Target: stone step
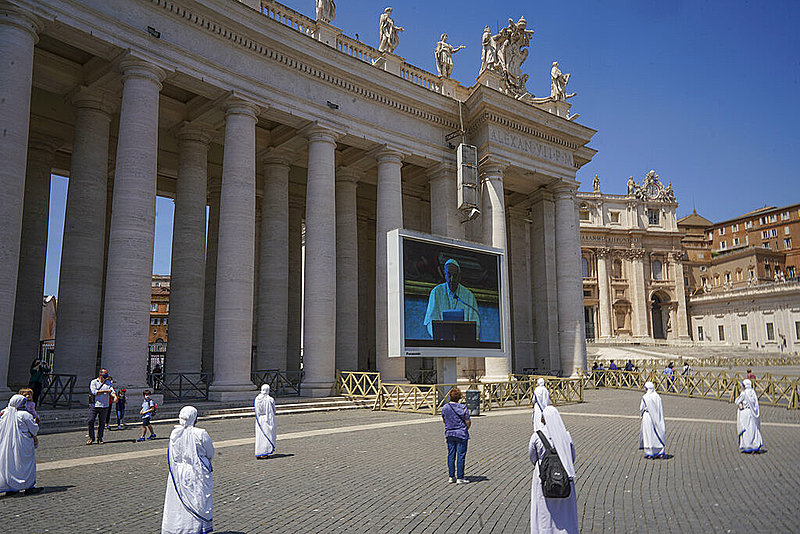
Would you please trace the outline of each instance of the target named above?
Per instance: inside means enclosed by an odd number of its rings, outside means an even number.
[[[249,403],[243,407],[242,403],[219,403],[204,401],[195,403],[188,401],[184,403],[170,403],[159,406],[157,416],[153,420],[154,425],[177,423],[178,413],[183,406],[192,405],[196,407],[201,419],[247,418],[253,415],[253,407]],[[374,404],[374,399],[361,399],[351,400],[340,397],[316,398],[317,399],[291,397],[276,399],[276,414],[283,415],[369,408]],[[85,429],[88,407],[70,409],[46,410],[39,411],[40,421],[40,434],[47,434]],[[138,425],[141,420],[137,413],[127,413],[124,422],[128,427]],[[111,421],[116,422],[116,414],[112,414]]]

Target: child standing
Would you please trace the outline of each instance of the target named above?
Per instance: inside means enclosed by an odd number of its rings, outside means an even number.
[[[126,403],[126,389],[121,389],[117,396],[116,408],[117,422],[117,429],[120,430],[124,429],[124,419]]]
[[[155,402],[150,397],[151,393],[150,389],[143,392],[144,400],[140,412],[142,419],[142,431],[141,436],[136,442],[141,442],[145,440],[146,431],[149,429],[150,433],[148,440],[155,439],[156,435],[153,430],[151,423],[152,414],[155,412]]]
[[[23,405],[23,409],[31,415],[32,415],[36,424],[38,425],[40,424],[40,420],[37,413],[35,409],[35,403],[33,400],[33,389],[29,388],[23,388],[19,390],[18,394],[24,396],[27,402]],[[37,436],[32,436],[33,438],[34,448],[38,448],[38,440]]]

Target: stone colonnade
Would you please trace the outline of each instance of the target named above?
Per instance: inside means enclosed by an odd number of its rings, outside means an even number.
[[[522,253],[511,260],[518,359],[571,374],[584,360],[574,186],[551,187],[530,196],[530,224],[507,218],[505,180],[512,163],[489,155],[481,161],[482,215],[466,229],[456,208],[456,164],[376,139],[351,166],[337,164],[345,128],[319,119],[294,124],[295,137],[279,146],[257,147],[257,128],[266,106],[233,91],[179,120],[163,112],[163,86],[175,74],[151,56],[129,51],[112,61],[102,84],[94,80],[69,91],[67,100],[75,116],[69,155],[69,183],[61,263],[56,351],[57,372],[77,375],[77,390],[85,390],[99,364],[109,369],[119,385],[133,391],[147,388],[149,316],[156,199],[164,137],[172,137],[177,150],[169,341],[164,370],[169,373],[214,373],[210,389],[213,398],[228,401],[252,395],[251,371],[257,369],[300,370],[301,336],[304,374],[302,395],[330,395],[337,369],[365,369],[363,335],[375,327],[375,365],[387,381],[405,381],[405,360],[387,356],[386,233],[403,226],[403,194],[405,165],[422,167],[430,190],[430,232],[458,239],[470,238],[506,250],[509,234]],[[0,385],[24,383],[33,352],[38,349],[38,303],[42,292],[49,182],[57,151],[67,142],[59,138],[30,133],[34,47],[42,27],[36,18],[4,1],[0,6],[0,56],[7,60],[0,74],[0,113],[5,123],[0,139],[0,306]],[[360,185],[375,168],[374,225],[361,208]],[[512,369],[510,358],[488,358],[485,363],[487,379],[504,379]],[[290,191],[292,172],[307,167],[304,196]],[[221,173],[208,163],[216,143],[223,146]],[[258,170],[265,180],[259,213],[256,200]],[[296,160],[307,149],[307,163]],[[374,320],[364,321],[365,307]],[[365,291],[362,279],[375,286]]]

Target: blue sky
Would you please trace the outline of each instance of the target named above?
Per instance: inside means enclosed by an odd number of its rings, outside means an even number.
[[[607,0],[544,2],[519,1],[495,2],[437,2],[410,0],[382,4],[371,0],[339,0],[334,25],[372,46],[377,46],[377,23],[384,6],[392,5],[395,22],[404,28],[396,53],[415,65],[435,73],[433,49],[442,32],[448,33],[451,44],[468,46],[454,56],[454,77],[467,87],[473,84],[480,68],[481,35],[484,25],[505,25],[509,17],[525,16],[529,27],[535,31],[524,71],[530,75],[528,87],[537,97],[549,95],[549,65],[557,59],[562,71],[573,73],[568,89],[577,92],[571,112],[582,115],[577,121],[598,131],[590,145],[600,152],[578,173],[582,191],[589,189],[593,176],[599,173],[603,192],[624,194],[627,177],[633,175],[639,182],[647,171],[654,168],[664,182],[672,182],[683,216],[693,209],[713,221],[727,219],[765,205],[784,205],[800,201],[797,155],[800,151],[800,31],[800,5],[799,1]],[[63,224],[64,184],[54,179],[52,189],[51,234],[45,290],[53,294],[57,286],[58,242]],[[158,199],[154,273],[169,273],[172,205],[168,199]],[[314,0],[284,0],[285,5],[314,17]]]

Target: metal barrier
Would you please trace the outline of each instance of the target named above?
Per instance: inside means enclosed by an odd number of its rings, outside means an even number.
[[[742,390],[741,382],[746,376],[740,373],[729,373],[725,371],[709,372],[694,372],[688,375],[666,375],[661,370],[635,371],[603,370],[605,371],[593,371],[583,376],[584,387],[594,388],[605,387],[617,389],[643,390],[645,382],[652,381],[659,392],[684,396],[733,402]],[[769,372],[754,382],[753,386],[759,398],[759,403],[774,406],[782,406],[788,409],[800,409],[800,388],[798,378],[783,376],[774,377]]]
[[[39,397],[40,406],[46,404],[53,408],[64,407],[70,409],[72,406],[72,399],[74,387],[77,379],[77,375],[67,374],[54,374],[48,373],[43,375],[43,387]]]
[[[447,395],[451,388],[465,386],[461,384],[396,384],[380,382],[374,408],[376,410],[437,414],[447,401]],[[533,406],[533,394],[538,376],[520,375],[511,375],[509,380],[500,382],[472,382],[467,388],[480,390],[481,406],[482,411],[489,411],[494,408]],[[548,376],[544,377],[550,394],[552,404],[560,404],[583,401],[584,380],[580,378],[556,378]]]
[[[195,400],[208,400],[209,396],[209,387],[212,375],[211,373],[158,373],[156,376],[151,373],[148,377],[148,382],[153,384],[153,393],[163,394],[165,402],[172,401]]]
[[[437,371],[434,369],[420,369],[410,375],[407,374],[406,377],[411,383],[420,384],[436,384],[437,380]]]
[[[253,371],[251,374],[251,381],[258,387],[264,384],[270,385],[270,394],[273,396],[299,396],[300,392],[300,386],[303,376],[302,371],[282,371],[278,369]]]
[[[338,395],[350,398],[373,398],[377,397],[380,380],[380,373],[376,372],[337,371],[336,390]]]
[[[730,358],[714,356],[700,359],[696,359],[692,357],[687,357],[671,358],[665,354],[664,359],[623,359],[613,358],[621,368],[629,360],[630,360],[635,367],[641,370],[646,369],[663,369],[666,364],[671,361],[683,362],[687,362],[693,367],[767,367],[800,365],[800,357],[796,356],[774,357],[759,356],[751,357],[736,357]],[[608,358],[598,358],[594,361],[607,363],[612,360]]]

